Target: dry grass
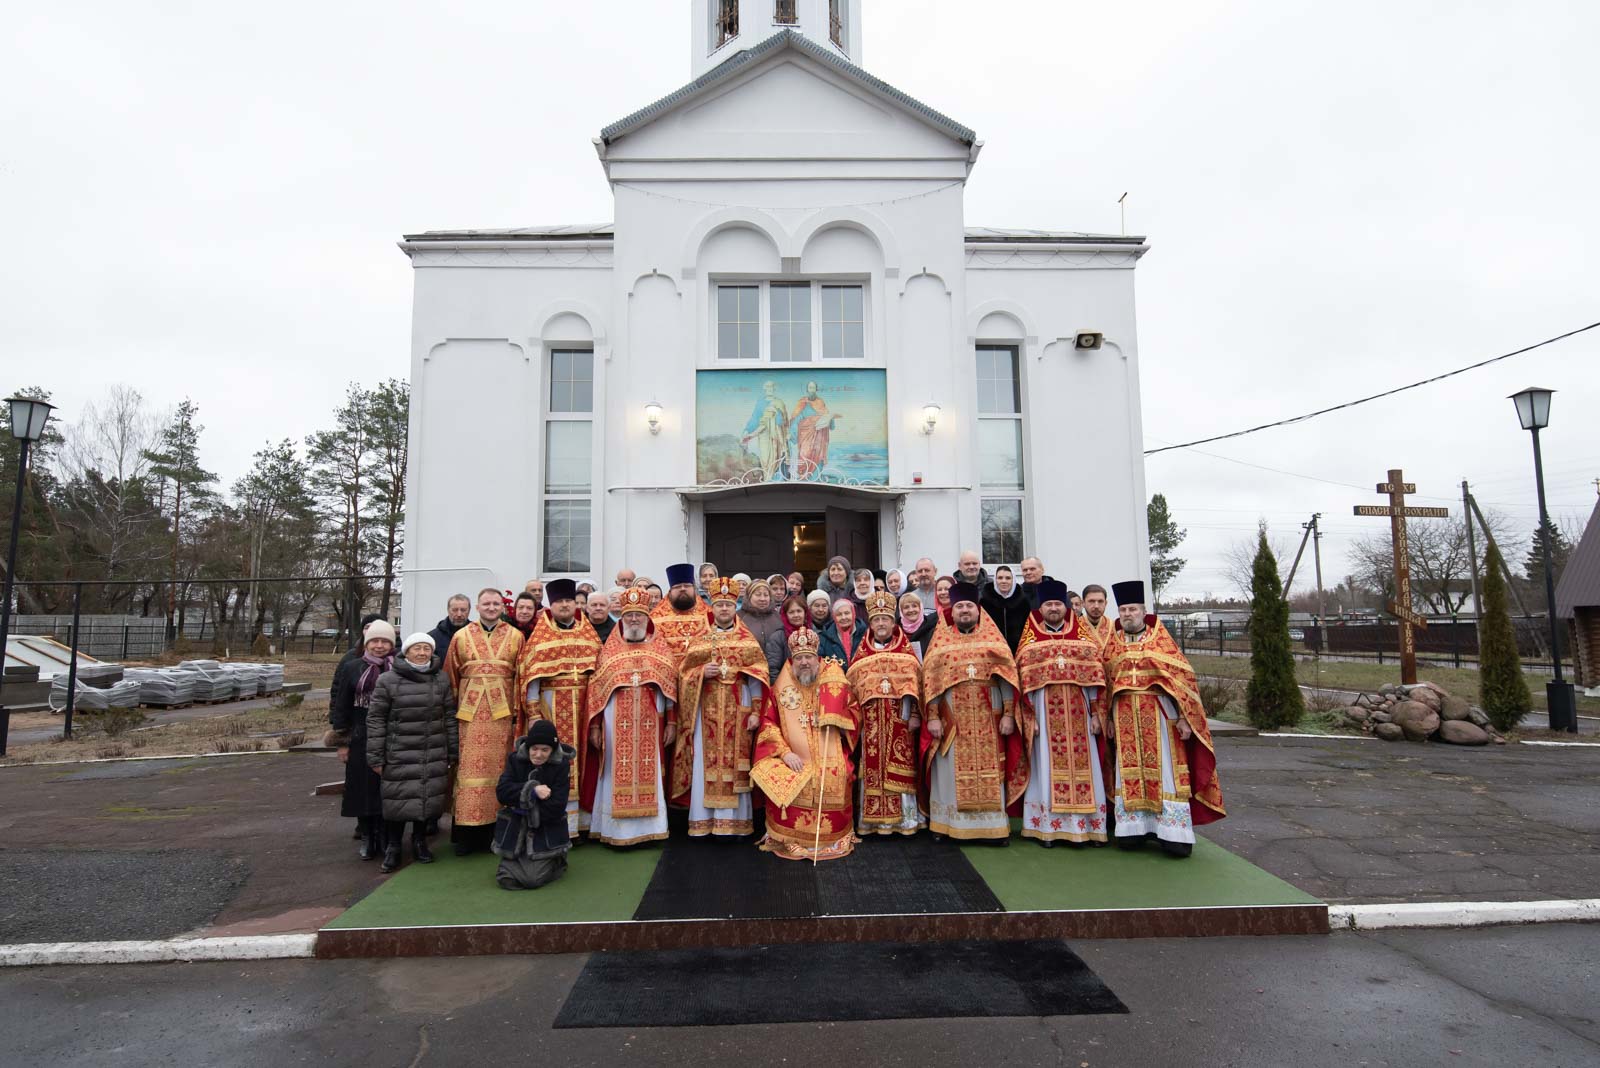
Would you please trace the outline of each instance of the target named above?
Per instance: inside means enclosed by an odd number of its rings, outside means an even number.
[[[118,737],[110,737],[91,723],[78,722],[72,742],[57,740],[14,745],[0,764],[19,764],[68,760],[107,759],[131,756],[156,756],[214,752],[256,752],[288,748],[310,737],[319,738],[326,725],[327,705],[325,698],[288,703],[280,702],[270,708],[213,716],[127,731]]]

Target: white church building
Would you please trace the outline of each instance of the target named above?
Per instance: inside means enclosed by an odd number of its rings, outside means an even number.
[[[669,562],[715,560],[726,573],[817,572],[835,552],[859,566],[894,567],[928,555],[948,572],[963,549],[978,549],[987,568],[1037,554],[1049,573],[1075,587],[1148,575],[1133,271],[1148,246],[1141,237],[968,226],[963,193],[983,147],[975,131],[867,73],[862,64],[861,0],[691,0],[691,81],[601,130],[593,145],[615,200],[612,223],[429,231],[402,240],[415,272],[405,626],[431,624],[450,593],[568,575],[606,587],[624,565],[660,581]],[[486,402],[498,413],[525,413],[538,432],[485,439],[478,424]]]

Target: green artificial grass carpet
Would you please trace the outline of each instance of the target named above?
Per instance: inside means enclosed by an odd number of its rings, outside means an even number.
[[[1111,847],[1076,847],[1060,844],[1048,849],[1014,835],[1009,846],[963,845],[964,854],[1008,911],[1031,911],[1317,904],[1316,899],[1199,835],[1190,858],[1178,859],[1166,855],[1152,842],[1137,851]]]
[[[437,860],[428,866],[409,862],[377,889],[327,925],[336,929],[631,920],[663,851],[658,843],[619,852],[594,843],[570,851],[568,872],[558,881],[534,891],[503,891],[494,880],[499,858],[487,853],[457,858],[447,844],[435,851]]]

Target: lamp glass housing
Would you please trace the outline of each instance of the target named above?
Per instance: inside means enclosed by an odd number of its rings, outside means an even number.
[[[926,433],[931,433],[936,427],[941,410],[940,406],[936,404],[930,403],[925,405],[923,409],[924,427]]]
[[[20,396],[14,396],[7,399],[10,410],[11,430],[13,437],[20,441],[35,443],[41,439],[50,413],[55,407],[44,400]]]
[[[1554,390],[1537,387],[1530,387],[1511,396],[1516,408],[1520,424],[1524,430],[1542,429],[1548,427],[1551,401]]]
[[[650,431],[655,434],[659,431],[663,409],[658,402],[652,401],[645,405],[645,414]]]

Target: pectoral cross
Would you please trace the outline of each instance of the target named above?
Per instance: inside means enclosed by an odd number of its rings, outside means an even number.
[[[892,685],[890,681],[887,677],[884,677],[881,682],[879,688],[882,693],[886,695],[890,694],[892,691]]]
[[[641,685],[642,677],[639,672],[633,672],[630,677],[630,683],[631,687],[636,689]]]

